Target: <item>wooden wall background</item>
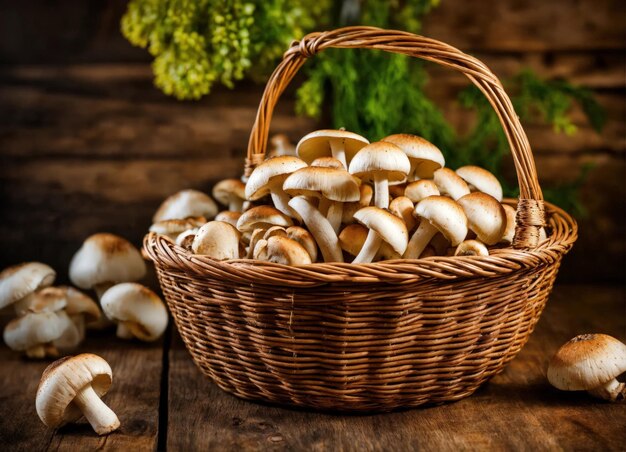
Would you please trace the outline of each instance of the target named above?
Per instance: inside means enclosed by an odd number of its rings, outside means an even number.
[[[139,244],[155,208],[165,196],[187,186],[207,190],[216,179],[239,174],[245,147],[262,87],[240,82],[235,91],[220,89],[201,102],[176,102],[152,87],[148,56],[143,50],[133,48],[119,35],[119,19],[127,2],[115,0],[23,1],[0,0],[0,267],[20,261],[35,259],[54,264],[63,280],[70,257],[87,235],[99,231],[116,232]],[[601,137],[584,124],[580,112],[575,113],[581,131],[573,137],[557,136],[548,127],[529,125],[527,130],[536,155],[540,177],[546,184],[573,179],[582,163],[592,162],[595,166],[583,190],[583,200],[590,214],[580,219],[581,239],[565,262],[560,281],[624,282],[626,117],[626,11],[622,0],[484,0],[480,2],[442,0],[440,7],[428,17],[423,33],[445,41],[481,58],[502,78],[515,73],[522,67],[530,67],[545,76],[560,76],[592,88],[608,113],[608,123]],[[466,127],[469,119],[454,102],[455,93],[467,83],[462,77],[434,67],[429,91],[460,127]],[[275,132],[285,132],[294,140],[318,125],[293,115],[293,93],[287,93],[272,124]]]

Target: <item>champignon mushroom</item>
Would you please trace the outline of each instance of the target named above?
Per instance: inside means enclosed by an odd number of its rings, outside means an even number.
[[[509,244],[513,242],[516,226],[516,210],[511,206],[507,204],[502,204],[505,213],[506,221],[506,225],[500,242]]]
[[[327,156],[331,156],[340,161],[346,169],[353,156],[362,148],[370,142],[367,139],[355,133],[349,132],[343,129],[337,130],[326,129],[312,132],[303,137],[296,146],[296,152],[300,158],[309,164],[314,160],[320,157]]]
[[[217,260],[227,260],[239,258],[239,241],[241,237],[240,233],[235,227],[228,223],[219,221],[211,221],[202,226],[195,235],[191,247],[192,251],[196,254],[206,255]]]
[[[479,241],[475,240],[466,240],[458,245],[454,253],[455,256],[488,256],[489,254],[488,250],[484,244]]]
[[[363,208],[356,212],[354,218],[361,224],[369,229],[368,236],[361,250],[352,263],[367,263],[372,262],[382,243],[386,242],[400,255],[404,253],[406,249],[408,241],[408,234],[406,226],[402,220],[394,215],[377,207],[371,206]]]
[[[159,207],[153,217],[152,222],[155,223],[159,221],[171,219],[181,219],[189,217],[197,217],[202,216],[208,219],[212,219],[218,213],[218,208],[214,200],[206,194],[196,190],[190,189],[186,189],[178,192],[168,197]]]
[[[60,338],[67,329],[73,325],[66,313],[60,310],[55,312],[48,311],[38,312],[30,312],[9,322],[6,326],[3,333],[3,339],[7,346],[16,351],[23,351],[30,358],[44,358],[47,356],[58,356],[58,351],[52,342]]]
[[[343,168],[319,167],[306,167],[294,172],[285,179],[283,186],[283,190],[293,196],[308,196],[320,198],[319,211],[324,215],[326,210],[326,216],[336,234],[342,221],[343,203],[354,202],[360,200],[359,181]]]
[[[404,196],[400,196],[392,200],[389,206],[389,211],[395,215],[403,220],[406,226],[408,232],[412,231],[417,225],[417,220],[414,216],[414,204],[408,197]]]
[[[300,216],[317,243],[319,247],[325,262],[343,262],[343,257],[336,233],[326,217],[325,217],[302,196],[296,196],[289,201],[290,207],[294,209]]]
[[[375,202],[375,206],[383,209],[388,207],[389,203],[389,184],[403,182],[410,170],[410,163],[408,158],[404,152],[398,147],[392,143],[380,141],[370,144],[362,148],[354,157],[351,161],[349,169],[350,173],[358,177],[364,181],[372,181],[374,184]]]
[[[415,259],[419,258],[423,251],[434,236],[440,231],[454,247],[464,240],[468,231],[468,221],[463,210],[459,204],[449,198],[442,196],[429,196],[417,204],[415,208],[415,213],[421,220],[418,228],[411,238],[403,257],[407,259]]]
[[[442,168],[434,172],[434,181],[441,195],[448,196],[455,200],[456,200],[470,193],[469,188],[464,180],[449,168]]]
[[[440,195],[439,189],[433,180],[427,179],[422,179],[410,183],[406,187],[403,195],[410,199],[415,205],[424,199],[429,196],[436,196]]]
[[[444,157],[440,150],[433,144],[421,137],[408,134],[394,134],[382,139],[382,141],[389,142],[399,147],[409,158],[411,165],[408,180],[421,179],[431,179],[435,171],[440,168],[444,167],[445,163]]]
[[[245,191],[246,185],[240,180],[231,178],[222,180],[213,187],[212,194],[215,199],[221,204],[227,207],[231,211],[243,211],[243,204],[246,199]]]
[[[37,262],[31,262],[15,265],[7,268],[0,272],[0,309],[17,302],[41,288],[47,287],[53,284],[56,276],[55,272],[52,268],[45,264]]]
[[[256,167],[250,175],[245,188],[245,195],[248,200],[253,201],[263,198],[269,194],[276,208],[284,214],[294,218],[295,214],[288,206],[289,197],[283,189],[283,183],[290,174],[298,170],[307,166],[305,162],[297,157],[289,156],[282,156],[273,158],[265,161]]]
[[[68,315],[74,324],[76,325],[82,341],[85,335],[85,326],[97,321],[101,318],[101,314],[99,306],[93,299],[82,292],[72,287],[63,286],[59,287],[65,291],[67,304],[65,310]]]
[[[107,290],[102,297],[101,302],[105,315],[118,325],[117,330],[117,336],[123,339],[130,339],[134,337],[147,342],[156,340],[162,335],[168,325],[168,316],[166,308],[160,297],[147,287],[136,283],[120,283]]]
[[[470,230],[474,232],[479,240],[487,245],[494,245],[500,241],[507,225],[505,212],[501,204],[494,198],[490,195],[480,192],[473,192],[458,199],[458,203],[463,209],[468,220]]]
[[[188,230],[198,228],[207,222],[206,217],[189,217],[184,219],[177,219],[163,220],[152,224],[149,230],[158,234],[165,236],[173,241],[182,233]]]
[[[43,312],[56,312],[64,309],[67,305],[67,295],[64,289],[57,287],[46,287],[31,294],[14,303],[14,308],[17,315],[21,316],[25,315],[29,312],[34,312],[38,313]]]
[[[458,168],[455,173],[462,178],[468,185],[471,192],[478,191],[489,194],[501,203],[503,196],[501,184],[493,174],[485,169],[478,166],[470,165],[469,165]]]
[[[254,259],[287,265],[305,265],[313,263],[309,254],[304,247],[294,240],[284,236],[275,235],[268,238],[259,240],[256,245],[254,251]]]
[[[36,410],[43,423],[50,428],[57,428],[69,423],[74,422],[84,415],[87,420],[98,435],[104,435],[110,433],[118,428],[120,424],[119,420],[115,414],[101,399],[108,391],[112,382],[112,370],[106,361],[97,355],[89,354],[82,354],[72,357],[66,357],[52,363],[44,371],[37,391],[36,402]]]
[[[548,380],[552,385],[561,390],[585,390],[594,396],[611,401],[620,401],[626,399],[626,384],[617,380],[616,377],[626,372],[626,345],[613,337],[603,334],[586,334],[577,336],[569,341],[560,348],[550,362],[547,373]]]
[[[238,219],[239,219],[242,214],[242,212],[227,211],[223,211],[219,213],[215,216],[215,221],[222,221],[230,224],[236,227]]]

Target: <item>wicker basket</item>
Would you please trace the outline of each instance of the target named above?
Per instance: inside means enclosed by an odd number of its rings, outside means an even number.
[[[278,98],[307,58],[327,48],[363,48],[378,49],[426,59],[461,71],[484,93],[499,116],[511,148],[520,186],[520,200],[507,202],[517,206],[517,228],[513,247],[495,250],[488,257],[433,257],[417,260],[400,260],[358,265],[333,263],[294,267],[246,260],[219,262],[203,256],[195,256],[152,232],[144,240],[145,251],[155,263],[160,283],[182,338],[198,367],[222,389],[242,398],[328,410],[351,411],[380,411],[458,400],[471,394],[515,356],[528,339],[542,311],[552,287],[563,255],[570,249],[576,239],[577,225],[567,213],[543,201],[529,144],[509,99],[498,80],[482,62],[444,43],[407,33],[366,27],[352,27],[308,35],[291,46],[267,84],[250,137],[246,173],[263,160],[272,113]],[[547,225],[549,239],[537,245],[539,228]]]

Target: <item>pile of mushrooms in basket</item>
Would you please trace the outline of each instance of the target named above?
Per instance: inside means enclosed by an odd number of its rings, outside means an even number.
[[[304,136],[294,148],[281,137],[280,144],[250,175],[245,183],[235,179],[222,180],[213,189],[213,196],[225,209],[219,212],[211,197],[193,190],[182,191],[166,199],[154,216],[150,231],[163,235],[192,253],[220,260],[251,259],[290,265],[304,265],[320,262],[341,262],[361,264],[394,259],[415,259],[433,256],[485,256],[495,247],[507,246],[512,242],[515,229],[515,209],[502,202],[502,188],[496,177],[484,168],[468,165],[453,170],[445,167],[445,158],[436,146],[421,137],[408,134],[394,134],[372,143],[358,134],[343,130],[318,130]],[[547,237],[542,228],[540,241]]]

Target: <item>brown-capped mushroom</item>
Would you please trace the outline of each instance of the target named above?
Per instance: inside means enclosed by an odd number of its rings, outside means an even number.
[[[227,260],[239,258],[239,243],[241,236],[240,232],[233,226],[229,223],[218,221],[211,221],[202,226],[195,235],[191,246],[192,250],[195,254],[205,255],[217,260]]]
[[[442,168],[435,171],[433,179],[441,195],[451,197],[454,201],[470,193],[469,187],[465,181],[453,171],[448,168]]]
[[[296,150],[295,146],[291,143],[289,139],[285,134],[280,133],[273,135],[270,139],[271,150],[267,153],[266,158],[267,159],[280,156],[296,156]]]
[[[465,240],[458,245],[455,251],[454,256],[488,256],[489,254],[487,247],[479,241],[475,240]]]
[[[268,238],[259,240],[256,245],[254,251],[254,259],[287,265],[306,265],[312,263],[309,253],[296,241],[284,236],[275,235]]]
[[[69,423],[74,422],[84,415],[87,420],[98,435],[108,434],[117,429],[121,423],[115,414],[101,399],[108,391],[112,382],[112,370],[106,361],[97,355],[89,354],[82,354],[72,357],[66,357],[52,363],[44,371],[37,391],[36,402],[36,410],[43,423],[50,428],[57,428]]]
[[[388,207],[389,201],[389,184],[400,183],[404,181],[410,170],[410,163],[408,158],[402,150],[392,143],[379,141],[368,145],[362,148],[354,157],[351,161],[349,169],[350,173],[358,177],[364,181],[372,181],[374,185],[375,206],[383,209]]]
[[[410,171],[408,177],[409,180],[422,179],[431,179],[435,171],[440,168],[444,167],[445,161],[444,157],[440,150],[433,144],[421,137],[408,134],[395,134],[383,138],[382,141],[388,142],[392,143],[402,149],[409,158],[411,165]]]
[[[626,399],[626,384],[617,380],[618,376],[626,372],[626,345],[613,337],[603,334],[584,334],[571,339],[559,349],[550,362],[547,373],[548,381],[558,389],[570,391],[584,390],[596,397],[611,401],[621,401]]]
[[[303,137],[296,146],[296,152],[300,158],[309,164],[319,157],[330,156],[340,161],[347,170],[348,164],[356,153],[362,148],[370,142],[367,139],[357,134],[342,129],[338,130],[326,129],[312,132]]]
[[[147,287],[136,283],[121,283],[110,288],[103,294],[101,302],[105,315],[118,325],[117,336],[123,339],[137,338],[146,342],[154,341],[162,335],[168,325],[168,316],[166,308],[160,297]]]
[[[153,217],[152,222],[155,223],[159,221],[171,219],[181,219],[189,217],[197,217],[202,216],[208,219],[214,218],[218,211],[218,207],[213,199],[204,193],[197,190],[187,189],[176,193],[168,197],[159,207]]]
[[[408,183],[405,189],[404,195],[411,200],[415,205],[424,199],[429,196],[436,196],[440,195],[439,189],[433,180],[427,179],[423,179]]]
[[[407,259],[415,259],[419,258],[426,247],[435,235],[440,231],[454,247],[464,240],[468,231],[468,222],[464,212],[460,205],[451,199],[443,196],[429,196],[417,204],[415,208],[415,213],[420,219],[420,225],[411,238],[403,257]]]
[[[190,217],[183,219],[177,219],[163,220],[155,223],[150,226],[149,230],[156,233],[164,236],[168,238],[172,241],[175,241],[177,237],[185,231],[198,228],[207,222],[206,217]]]
[[[213,198],[223,205],[227,207],[229,211],[243,211],[243,204],[246,199],[245,189],[246,185],[240,180],[231,178],[222,180],[215,185],[212,190]]]
[[[412,231],[417,225],[417,220],[414,215],[414,205],[412,201],[406,196],[401,196],[393,199],[390,203],[389,207],[389,211],[395,215],[403,220],[405,224],[408,231]]]
[[[310,232],[303,228],[298,226],[292,226],[286,229],[287,237],[299,243],[308,253],[312,262],[316,262],[318,254],[317,245],[314,238]]]
[[[468,220],[470,230],[474,232],[479,240],[487,245],[494,245],[500,241],[502,237],[507,225],[505,212],[501,204],[494,198],[490,195],[480,192],[473,192],[458,199],[458,203],[463,209]]]

